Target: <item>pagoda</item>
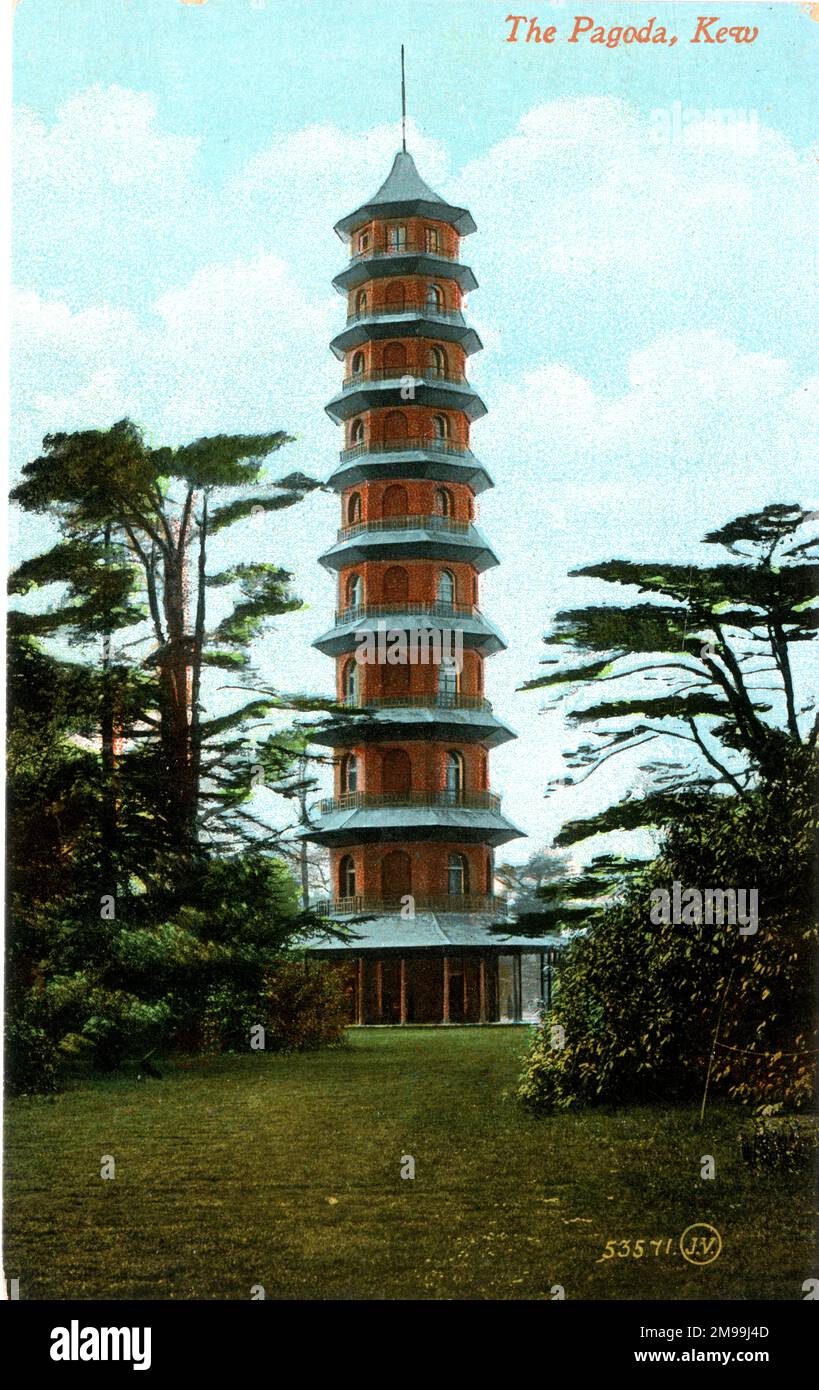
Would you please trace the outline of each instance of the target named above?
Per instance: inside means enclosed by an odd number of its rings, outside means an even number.
[[[471,213],[446,201],[426,185],[404,147],[379,192],[334,227],[350,251],[348,263],[332,283],[346,301],[346,323],[330,347],[345,369],[341,389],[325,409],[344,432],[344,447],[329,483],[340,497],[340,528],[319,561],[337,580],[334,625],[313,644],[335,662],[337,699],[351,714],[333,717],[314,737],[334,750],[335,793],[312,809],[306,837],[330,849],[333,897],[323,908],[331,918],[362,917],[350,942],[319,938],[310,949],[338,962],[349,982],[350,1020],[360,1024],[516,1021],[534,1015],[541,1002],[544,959],[549,953],[504,926],[505,905],[495,897],[494,850],[522,833],[505,816],[489,781],[488,751],[515,736],[485,698],[484,661],[506,643],[481,608],[481,576],[499,562],[478,521],[478,498],[494,484],[471,447],[470,428],[487,410],[466,375],[467,360],[482,344],[465,317],[465,296],[478,282],[460,258],[461,239],[476,230]]]

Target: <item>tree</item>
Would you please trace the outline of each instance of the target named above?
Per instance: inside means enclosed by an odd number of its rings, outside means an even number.
[[[289,441],[284,433],[206,437],[180,448],[151,448],[133,423],[125,419],[109,429],[46,436],[43,454],[26,466],[12,497],[23,509],[57,518],[62,539],[48,551],[20,564],[10,580],[13,595],[60,585],[62,596],[51,609],[12,615],[16,634],[75,642],[86,657],[94,643],[101,643],[100,739],[106,788],[106,838],[112,841],[117,806],[115,745],[145,748],[144,772],[155,788],[170,847],[177,855],[194,855],[203,835],[213,843],[217,824],[234,836],[252,787],[247,764],[246,734],[251,722],[290,705],[280,693],[255,698],[228,712],[205,717],[202,680],[210,668],[240,674],[249,667],[248,647],[269,618],[301,607],[290,591],[291,574],[271,562],[249,562],[214,571],[210,561],[212,543],[225,529],[249,516],[270,513],[295,505],[315,483],[302,475],[291,475],[271,485],[263,476],[263,461]],[[255,756],[267,775],[280,776],[298,750],[296,736],[270,738],[256,747]],[[209,628],[208,599],[215,589],[233,597],[220,621]],[[124,699],[124,692],[141,694],[141,701]]]
[[[573,571],[575,575],[633,587],[652,601],[588,606],[559,613],[545,641],[550,648],[570,648],[568,665],[551,655],[542,664],[558,667],[525,684],[524,689],[586,686],[591,691],[611,685],[613,691],[568,714],[569,723],[589,729],[589,738],[574,749],[569,765],[580,774],[567,782],[583,782],[612,758],[654,745],[657,754],[641,767],[650,779],[648,793],[564,826],[555,843],[563,846],[604,831],[661,823],[676,812],[682,791],[720,790],[737,794],[776,774],[787,747],[816,746],[819,717],[810,722],[815,700],[800,703],[792,658],[794,649],[816,637],[817,627],[817,567],[810,557],[819,542],[795,538],[815,516],[797,505],[774,504],[738,518],[704,536],[704,544],[722,546],[734,558],[709,566],[612,560]]]
[[[298,801],[306,785],[305,745],[310,730],[285,726],[293,709],[325,709],[328,703],[251,687],[250,646],[268,619],[298,607],[287,571],[267,562],[218,568],[218,537],[228,526],[252,514],[292,506],[314,484],[299,476],[266,486],[260,476],[263,458],[286,441],[285,435],[219,437],[174,451],[151,449],[128,420],[109,430],[50,436],[13,495],[22,507],[57,518],[62,537],[47,552],[22,563],[11,577],[12,593],[58,594],[54,606],[10,613],[8,1033],[11,1083],[26,1090],[56,1085],[61,1063],[74,1055],[109,1067],[149,1049],[201,1044],[209,1019],[224,1040],[245,1035],[243,1019],[259,1021],[286,977],[283,961],[305,933],[328,927],[302,908],[286,865],[263,851],[279,848],[280,829],[267,826],[246,803],[261,783]],[[336,1029],[337,999],[316,975],[298,994],[315,1021],[314,1037]],[[238,708],[208,710],[221,694],[205,689],[209,668],[228,673],[244,697]],[[216,589],[220,612],[214,624],[207,599]],[[280,983],[271,995],[273,966]],[[300,1037],[312,1034],[305,1016]]]
[[[536,938],[544,935],[575,931],[586,927],[620,895],[634,873],[645,868],[645,861],[611,853],[597,855],[580,871],[573,870],[566,857],[546,848],[535,852],[522,866],[501,864],[495,874],[512,896],[511,906],[516,933]],[[499,923],[494,929],[499,936],[508,933],[508,924]]]

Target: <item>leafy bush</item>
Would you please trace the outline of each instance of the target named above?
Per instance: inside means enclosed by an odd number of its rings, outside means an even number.
[[[565,950],[558,968],[553,1009],[536,1034],[519,1088],[520,1099],[531,1108],[544,1111],[582,1104],[693,1098],[702,1094],[718,1021],[719,1033],[709,1088],[748,1103],[782,1103],[798,1109],[812,1102],[816,1039],[813,1023],[813,984],[818,936],[812,901],[811,876],[816,837],[812,765],[783,768],[783,782],[740,797],[690,797],[680,821],[667,829],[662,853],[626,891],[622,902],[609,908]],[[741,936],[735,924],[652,925],[649,893],[658,886],[670,890],[674,880],[686,886],[759,888],[759,925],[756,935]],[[564,1047],[552,1047],[552,1026],[563,1028]]]
[[[8,1091],[17,1095],[50,1093],[59,1090],[61,1073],[61,1060],[58,1050],[42,1026],[33,1021],[30,1016],[14,1017],[6,1016],[4,1072]]]
[[[303,1050],[341,1042],[346,1024],[346,1015],[343,985],[337,971],[324,962],[297,957],[282,957],[266,971],[262,986],[258,990],[239,993],[223,986],[210,997],[204,1024],[204,1033],[210,1041],[228,1050],[245,1051],[249,1048],[251,1029],[261,1024],[264,1028],[265,1051]]]
[[[305,927],[292,877],[280,861],[254,853],[227,860],[201,860],[180,884],[173,900],[137,897],[118,899],[115,919],[100,920],[98,904],[69,903],[28,912],[29,940],[37,943],[36,984],[24,990],[20,968],[9,1001],[14,1023],[8,1061],[16,1087],[29,1091],[54,1089],[65,1066],[81,1062],[103,1072],[115,1070],[125,1062],[177,1051],[213,1052],[226,1048],[247,1049],[252,1024],[265,1024],[268,1048],[303,1047],[338,1041],[344,1021],[334,974],[314,964],[302,965],[290,954],[292,941]]]

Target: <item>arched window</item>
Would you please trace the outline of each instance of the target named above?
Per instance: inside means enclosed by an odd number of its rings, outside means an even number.
[[[407,489],[399,484],[393,484],[385,489],[382,500],[382,514],[384,518],[407,515],[408,509],[408,496]]]
[[[383,857],[381,864],[382,896],[385,901],[392,902],[399,900],[412,892],[411,865],[410,855],[403,851],[390,851]]]
[[[358,758],[351,753],[344,756],[341,763],[341,773],[340,780],[342,793],[350,793],[358,791]]]
[[[452,896],[466,896],[469,891],[469,869],[467,857],[462,854],[451,854],[448,861],[448,893]]]
[[[449,804],[456,804],[460,801],[464,786],[464,763],[463,756],[457,751],[451,750],[446,753],[445,783],[446,799]]]
[[[384,574],[382,591],[384,604],[391,607],[403,605],[408,601],[409,585],[409,577],[407,572],[404,568],[396,566],[390,566]]]
[[[483,664],[481,658],[476,658],[474,666],[475,672],[475,684],[476,694],[483,694]]]
[[[411,789],[411,762],[410,757],[406,750],[399,748],[391,748],[384,751],[382,755],[382,789],[384,794],[399,797],[407,795]]]
[[[397,224],[389,227],[388,238],[388,245],[390,252],[395,253],[406,249],[407,241],[406,225],[402,224]]]
[[[460,675],[454,660],[442,660],[438,667],[438,686],[437,701],[439,705],[452,707],[460,689]]]
[[[436,488],[434,496],[434,507],[435,513],[447,517],[452,516],[454,512],[454,505],[452,493],[447,488]]]
[[[342,690],[344,703],[350,705],[358,705],[360,701],[360,675],[358,662],[351,658],[345,663],[342,673]]]
[[[410,694],[411,674],[411,668],[409,663],[381,666],[382,678],[382,693],[384,697],[393,700],[399,700]]]
[[[390,313],[400,313],[404,311],[405,303],[405,292],[404,285],[399,281],[390,283],[386,288],[385,297],[385,303],[387,308]]]
[[[365,433],[363,419],[357,418],[352,423],[350,430],[350,439],[351,445],[356,445],[364,442]]]
[[[351,366],[351,376],[363,374],[365,366],[365,358],[364,353],[359,351],[353,355]]]
[[[435,438],[439,440],[445,440],[449,439],[450,433],[450,425],[448,417],[441,415],[437,415],[433,417],[433,433]]]
[[[426,302],[429,309],[436,311],[442,311],[444,307],[444,296],[440,287],[434,284],[430,284],[427,289]]]
[[[362,509],[361,496],[358,492],[354,492],[350,496],[347,503],[347,524],[350,525],[360,522],[362,518]]]
[[[339,888],[339,896],[343,899],[356,897],[356,879],[354,859],[350,854],[343,856],[339,864],[338,874]]]
[[[386,415],[384,423],[384,431],[385,439],[389,440],[406,438],[407,432],[407,418],[403,411],[392,411]]]
[[[449,570],[442,570],[439,579],[438,585],[437,600],[441,603],[450,605],[454,604],[456,589],[454,575]]]
[[[383,358],[385,371],[393,376],[400,375],[406,371],[406,347],[401,343],[390,342],[385,345]]]
[[[437,228],[431,227],[425,227],[425,250],[429,253],[438,253],[440,244],[439,235]]]
[[[493,856],[489,853],[486,860],[486,894],[491,897],[494,892],[494,867]]]
[[[355,309],[356,315],[360,317],[365,315],[367,311],[367,293],[365,289],[360,289],[357,294],[355,304]]]
[[[428,375],[436,377],[445,377],[447,369],[447,362],[446,355],[443,349],[438,346],[434,346],[429,349],[427,356],[427,365]]]
[[[347,581],[346,597],[347,601],[346,605],[348,609],[359,609],[363,604],[363,595],[364,589],[362,576],[359,574],[352,574]]]

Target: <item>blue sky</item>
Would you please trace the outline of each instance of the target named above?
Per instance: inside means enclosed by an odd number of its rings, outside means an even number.
[[[813,354],[816,322],[815,85],[819,26],[799,5],[725,5],[726,23],[760,26],[754,46],[693,47],[696,6],[626,4],[588,7],[601,24],[645,23],[652,14],[681,39],[676,47],[506,44],[508,5],[418,0],[390,4],[228,0],[20,0],[15,17],[13,464],[19,467],[47,430],[103,425],[128,413],[169,443],[209,431],[287,428],[299,437],[281,463],[326,477],[341,441],[322,411],[340,376],[326,343],[342,322],[343,304],[328,283],[344,259],[331,225],[383,182],[399,139],[398,47],[407,43],[409,145],[427,182],[473,212],[479,231],[464,246],[481,284],[468,309],[486,345],[470,372],[491,410],[473,438],[499,487],[482,500],[482,520],[504,563],[485,580],[483,604],[510,638],[510,650],[488,664],[488,693],[522,737],[493,755],[493,777],[510,813],[532,836],[516,853],[547,842],[563,819],[599,806],[628,787],[634,769],[612,765],[608,777],[542,801],[570,738],[557,714],[540,714],[538,697],[514,692],[537,669],[541,634],[555,610],[601,593],[565,577],[569,567],[614,555],[697,560],[699,536],[737,512],[784,499],[816,505],[815,444],[819,391]],[[258,665],[279,685],[327,690],[331,667],[308,644],[330,621],[334,592],[316,557],[337,523],[335,499],[321,495],[282,522],[250,523],[234,544],[292,567],[309,607],[266,639]],[[574,8],[542,4],[539,19],[569,33]],[[20,554],[37,550],[45,535],[27,517],[15,538]]]

